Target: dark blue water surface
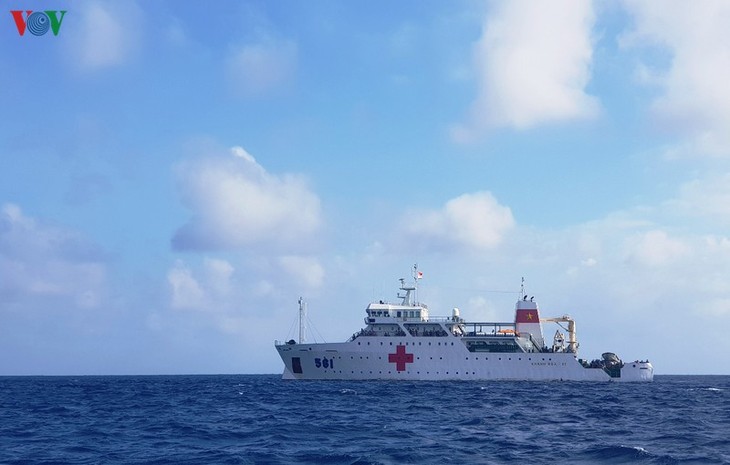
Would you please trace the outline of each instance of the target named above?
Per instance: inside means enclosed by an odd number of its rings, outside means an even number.
[[[655,382],[638,384],[553,382],[385,382],[281,381],[278,376],[222,376],[27,377],[0,377],[0,463],[178,463],[295,464],[498,463],[545,464],[552,463],[730,464],[730,376],[657,376]]]

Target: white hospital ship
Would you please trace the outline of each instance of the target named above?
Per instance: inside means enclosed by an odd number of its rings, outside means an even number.
[[[427,305],[416,301],[417,282],[423,276],[414,265],[412,285],[401,278],[400,303],[380,301],[369,304],[366,309],[365,327],[343,343],[303,343],[303,303],[300,298],[300,341],[275,342],[275,346],[284,363],[283,379],[330,380],[563,380],[594,381],[653,381],[653,367],[649,361],[624,362],[613,353],[605,352],[600,359],[589,361],[578,358],[575,321],[568,315],[542,319],[537,303],[522,292],[516,304],[514,322],[466,322],[455,307],[448,317],[431,317]],[[558,324],[551,345],[544,340],[543,323]]]

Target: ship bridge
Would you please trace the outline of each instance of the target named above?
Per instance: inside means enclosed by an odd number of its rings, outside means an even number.
[[[366,310],[367,315],[366,322],[373,323],[394,318],[404,321],[428,321],[429,316],[427,305],[421,305],[407,306],[395,304],[391,304],[380,301],[381,302],[369,304]]]
[[[422,278],[422,273],[418,271],[417,266],[414,265],[413,272],[413,283],[406,283],[404,278],[400,278],[401,285],[399,289],[405,293],[401,294],[399,291],[398,296],[402,301],[399,303],[391,303],[381,300],[377,302],[370,303],[366,309],[367,316],[365,320],[366,324],[383,323],[388,322],[395,319],[403,321],[422,322],[429,320],[428,306],[417,301],[417,281]]]

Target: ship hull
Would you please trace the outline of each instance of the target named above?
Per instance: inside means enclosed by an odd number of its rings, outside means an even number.
[[[320,380],[547,380],[602,381],[653,381],[653,368],[649,362],[629,362],[611,376],[603,368],[585,368],[572,352],[471,352],[459,337],[436,338],[430,337],[412,337],[407,340],[393,337],[361,337],[354,340],[342,343],[290,344],[276,344],[276,348],[285,364],[283,379]]]

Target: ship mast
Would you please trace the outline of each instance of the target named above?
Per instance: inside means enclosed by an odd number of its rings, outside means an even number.
[[[299,304],[299,343],[301,344],[305,342],[306,334],[306,304],[302,297],[300,297],[298,302]]]
[[[402,305],[406,305],[411,306],[418,304],[417,289],[418,280],[423,278],[423,273],[419,271],[416,263],[413,267],[412,276],[413,274],[413,284],[406,285],[404,278],[400,278],[401,285],[400,290],[406,291],[404,295],[398,293],[398,297],[402,299]]]
[[[521,279],[521,287],[519,299],[523,299],[526,297],[525,288],[525,279],[523,276]]]

